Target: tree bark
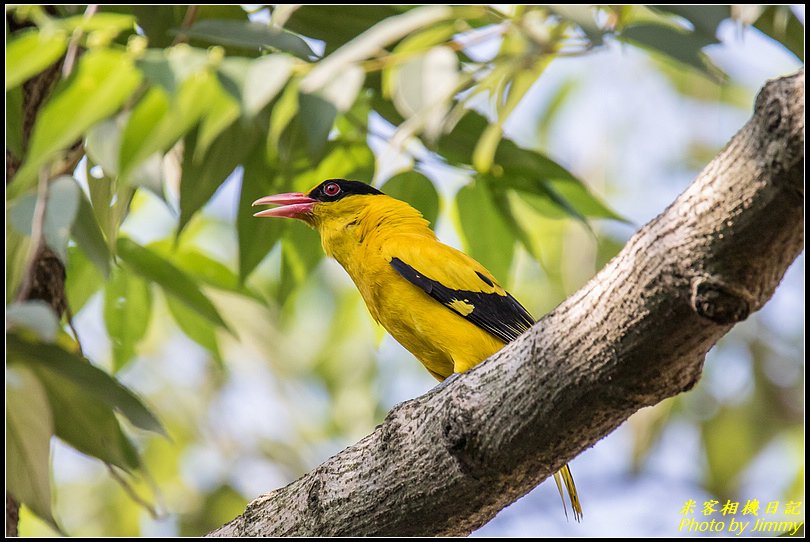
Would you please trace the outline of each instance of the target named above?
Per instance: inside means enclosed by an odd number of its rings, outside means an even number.
[[[49,304],[60,320],[67,307],[65,288],[65,281],[66,277],[64,265],[53,251],[44,245],[39,252],[30,273],[32,274],[31,287],[25,300],[41,300]],[[18,537],[19,511],[20,503],[6,490],[5,537]]]
[[[39,252],[31,269],[31,289],[26,296],[26,300],[40,299],[50,305],[60,319],[67,308],[64,286],[65,280],[65,268],[55,253],[44,245]],[[36,119],[41,108],[54,89],[60,78],[63,58],[59,60],[23,84],[23,106],[22,143],[23,149],[27,149]],[[5,537],[18,537],[19,504],[7,490],[6,498]],[[6,185],[12,181],[23,159],[6,148]],[[73,170],[81,156],[77,149],[81,147],[81,141],[67,153],[68,157],[61,162],[61,171],[54,171],[55,176]],[[10,33],[34,25],[27,21],[18,21],[11,12],[6,12],[6,23]],[[43,7],[49,15],[57,15],[56,7],[48,5]]]
[[[757,97],[753,117],[675,202],[638,232],[606,267],[581,289],[498,354],[465,374],[456,375],[421,397],[396,406],[374,432],[294,482],[255,499],[241,515],[210,536],[465,535],[489,521],[501,509],[521,497],[570,460],[616,428],[636,411],[692,388],[701,375],[705,353],[738,322],[763,306],[803,247],[804,70],[768,83]]]

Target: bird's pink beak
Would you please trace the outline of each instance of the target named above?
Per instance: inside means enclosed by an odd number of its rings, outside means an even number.
[[[287,193],[263,197],[253,202],[252,206],[263,205],[280,205],[278,207],[261,211],[254,214],[255,217],[272,217],[301,218],[305,215],[311,214],[314,204],[318,201],[308,197],[302,193]]]

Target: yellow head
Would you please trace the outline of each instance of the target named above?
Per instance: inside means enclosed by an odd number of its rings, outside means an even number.
[[[258,212],[253,216],[260,217],[280,217],[300,219],[317,228],[319,223],[329,220],[351,219],[351,216],[364,207],[371,204],[370,196],[384,195],[380,191],[362,182],[339,179],[327,179],[306,193],[288,193],[265,197],[255,201],[253,205],[265,205],[272,204],[281,206],[276,208]]]
[[[255,213],[255,217],[274,217],[295,218],[303,221],[318,230],[325,252],[340,259],[341,249],[349,250],[352,246],[363,242],[372,234],[419,232],[434,236],[427,223],[418,211],[406,203],[390,197],[363,182],[340,179],[327,179],[306,193],[288,193],[264,197],[255,201],[252,205],[280,205],[275,208]]]

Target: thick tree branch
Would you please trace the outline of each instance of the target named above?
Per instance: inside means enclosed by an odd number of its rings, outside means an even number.
[[[374,432],[296,481],[250,502],[245,513],[212,534],[217,536],[342,535],[464,535],[486,523],[501,509],[525,494],[567,462],[613,430],[636,411],[691,388],[700,377],[705,353],[736,323],[764,305],[803,246],[804,71],[766,84],[757,99],[753,117],[678,199],[666,211],[641,229],[617,256],[584,287],[493,358],[416,399],[397,406]]]

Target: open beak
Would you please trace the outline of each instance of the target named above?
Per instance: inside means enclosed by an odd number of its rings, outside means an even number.
[[[254,214],[255,217],[271,217],[302,218],[303,215],[311,214],[314,205],[317,201],[309,197],[302,193],[287,193],[263,197],[253,202],[252,206],[263,205],[280,205],[278,207],[261,211]]]

